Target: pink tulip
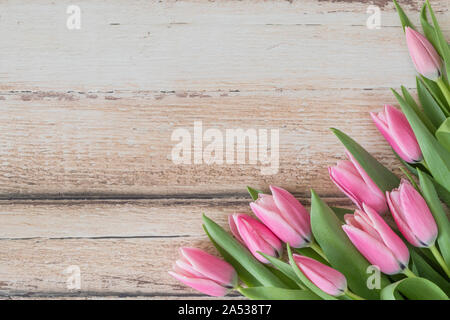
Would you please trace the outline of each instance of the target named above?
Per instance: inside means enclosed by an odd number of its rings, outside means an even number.
[[[377,113],[371,113],[372,118],[377,128],[399,156],[405,161],[409,163],[418,162],[422,160],[422,153],[412,129],[403,113],[394,107],[389,105],[384,105],[384,112]]]
[[[398,189],[386,193],[390,210],[399,229],[408,242],[417,247],[429,247],[433,245],[437,237],[438,231],[436,223],[425,201],[418,191],[406,180],[402,180]]]
[[[298,267],[307,278],[320,289],[326,293],[335,296],[339,296],[345,293],[347,289],[347,283],[346,279],[344,275],[338,271],[311,258],[303,256],[297,254],[293,254],[293,258]]]
[[[184,284],[210,296],[224,296],[229,288],[234,288],[237,284],[237,276],[236,272],[232,266],[221,259],[196,248],[183,247],[179,249],[182,255],[181,259],[177,260],[173,267],[173,272],[169,270],[169,274]]]
[[[229,216],[229,222],[230,228],[235,238],[245,245],[256,258],[263,263],[269,263],[269,261],[257,252],[261,252],[269,256],[278,257],[282,254],[283,248],[281,241],[262,223],[246,214],[241,214],[237,213]]]
[[[373,208],[381,214],[386,212],[388,209],[385,197],[383,193],[367,174],[364,170],[348,151],[346,151],[347,156],[351,161],[338,161],[337,165],[329,168],[329,174],[331,179],[338,187],[344,193],[361,209],[362,207],[362,203],[365,203]]]
[[[419,73],[425,77],[435,81],[439,78],[441,74],[440,70],[442,66],[442,60],[431,43],[421,34],[413,29],[406,26],[405,30],[406,36],[406,40],[409,52],[414,64],[417,71]]]
[[[396,274],[401,272],[408,266],[409,258],[409,252],[406,246],[400,238],[392,230],[382,218],[378,215],[376,211],[367,205],[363,204],[364,211],[357,209],[353,215],[350,214],[343,216],[347,224],[342,227],[353,244],[366,259],[372,264],[378,266],[381,271],[386,274]]]
[[[307,246],[311,243],[312,237],[310,222],[310,217],[308,212],[293,195],[281,188],[273,186],[269,186],[273,195],[260,194],[258,199],[254,202],[250,203],[251,208],[257,217],[280,239],[284,242],[289,243],[291,247],[298,248]]]

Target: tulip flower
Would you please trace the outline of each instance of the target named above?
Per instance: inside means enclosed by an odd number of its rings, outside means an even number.
[[[378,266],[381,272],[391,275],[409,270],[407,268],[409,260],[409,252],[406,246],[400,238],[377,213],[376,211],[367,205],[363,204],[363,210],[356,210],[354,214],[348,214],[344,216],[346,224],[342,227],[353,244],[364,257],[372,264]]]
[[[367,174],[364,170],[348,151],[346,151],[347,156],[351,161],[338,161],[337,165],[329,168],[329,174],[331,179],[343,193],[344,193],[362,210],[362,204],[365,203],[376,210],[380,214],[385,213],[388,209],[385,197],[383,193],[379,188]]]
[[[276,257],[282,256],[283,246],[280,240],[263,224],[259,221],[245,214],[241,214],[237,213],[229,216],[229,223],[231,231],[237,240],[247,247],[254,256],[262,263],[269,263],[269,261],[257,252],[261,252],[269,256]]]
[[[442,60],[431,43],[421,34],[410,27],[406,27],[405,30],[407,46],[411,57],[417,71],[419,73],[425,77],[434,81],[435,81],[439,78],[441,74]]]
[[[407,120],[406,116],[399,110],[389,105],[384,105],[384,112],[377,113],[370,113],[375,125],[397,154],[405,161],[409,163],[418,162],[422,160],[422,153],[416,138],[410,125]]]
[[[237,273],[231,265],[219,258],[196,248],[183,247],[179,249],[183,258],[177,260],[173,267],[173,271],[169,271],[169,274],[184,284],[210,296],[224,296],[229,288],[234,288],[237,284]]]
[[[391,212],[400,232],[401,232],[408,242],[417,247],[429,247],[433,245],[437,237],[438,229],[435,220],[424,199],[417,190],[413,187],[409,181],[403,179],[400,184],[399,188],[390,192],[386,192],[386,195]]]
[[[259,193],[257,201],[250,203],[250,207],[258,218],[280,239],[284,242],[289,243],[291,247],[298,248],[309,246],[312,241],[312,237],[309,212],[305,209],[295,197],[285,190],[274,186],[269,186],[273,195],[268,195]]]
[[[347,283],[346,279],[344,275],[338,271],[311,258],[303,256],[297,254],[293,254],[293,258],[295,262],[298,267],[307,278],[315,285],[320,289],[329,295],[338,296],[345,294],[347,290]]]

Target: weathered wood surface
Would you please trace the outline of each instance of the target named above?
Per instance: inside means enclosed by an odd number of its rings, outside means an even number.
[[[227,199],[200,199],[131,200],[62,201],[46,200],[25,200],[4,202],[0,203],[0,213],[4,227],[0,240],[0,296],[12,295],[16,296],[25,295],[31,297],[60,296],[69,295],[75,297],[130,296],[163,297],[197,297],[197,293],[182,286],[170,278],[166,272],[178,255],[178,247],[187,245],[200,247],[215,252],[201,228],[201,216],[205,211],[211,218],[226,226],[227,214],[234,212],[249,212],[248,198]],[[65,269],[73,265],[80,266],[82,291],[67,290]],[[343,205],[349,204],[347,200],[332,198],[326,200]]]
[[[36,0],[0,1],[0,223],[0,298],[198,298],[202,296],[170,279],[167,273],[180,245],[195,245],[211,249],[201,229],[200,220],[203,211],[225,225],[226,214],[236,211],[248,212],[246,184],[266,189],[268,184],[277,184],[293,192],[305,203],[312,186],[332,204],[350,205],[328,179],[326,167],[343,157],[343,149],[327,128],[335,125],[350,134],[394,171],[398,164],[370,121],[368,112],[395,101],[388,88],[403,85],[414,88],[414,74],[396,14],[389,0],[374,1],[381,9],[382,29],[368,30],[366,25],[368,1],[205,1],[76,1],[82,11],[81,30],[67,30],[66,25],[68,1]],[[194,121],[202,121],[204,128],[280,129],[280,166],[278,175],[260,175],[260,165],[175,165],[171,158],[171,133],[178,128],[193,130]],[[67,291],[64,271],[70,264],[81,267],[82,291]],[[449,0],[431,1],[445,33],[450,34]],[[418,17],[421,1],[411,0],[401,2],[413,18]]]

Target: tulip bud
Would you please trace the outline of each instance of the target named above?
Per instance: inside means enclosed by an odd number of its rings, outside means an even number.
[[[390,105],[385,105],[384,112],[377,113],[370,113],[375,124],[378,129],[394,150],[403,160],[409,163],[418,162],[422,160],[422,153],[413,131],[405,116],[402,112]]]
[[[229,288],[234,288],[237,284],[237,273],[231,265],[221,259],[196,248],[183,247],[179,249],[182,256],[181,259],[177,260],[173,267],[173,272],[169,270],[169,274],[184,284],[210,296],[224,296]]]
[[[337,296],[343,295],[347,289],[347,283],[346,279],[344,275],[338,271],[311,258],[303,256],[297,254],[293,254],[293,258],[297,266],[308,279],[321,290],[330,295]]]
[[[416,69],[418,73],[429,79],[436,81],[441,75],[442,59],[436,51],[432,44],[421,34],[410,27],[405,27],[406,40],[409,52]]]
[[[383,193],[354,158],[347,150],[346,154],[350,161],[338,161],[337,165],[329,168],[329,174],[331,179],[338,187],[344,193],[361,209],[362,207],[362,203],[365,203],[373,208],[380,213],[385,213],[388,209],[385,197]]]
[[[399,188],[390,192],[386,192],[388,203],[393,217],[400,231],[409,243],[417,247],[429,247],[433,245],[437,237],[438,231],[436,223],[433,216],[428,207],[425,201],[418,191],[406,180],[403,179],[400,184]]]
[[[390,275],[400,273],[408,266],[409,258],[409,252],[406,246],[400,238],[377,213],[376,211],[367,205],[363,204],[364,211],[357,209],[353,215],[350,214],[343,216],[347,224],[342,227],[353,244],[366,259],[372,264],[378,266],[381,272]]]
[[[276,257],[281,256],[283,249],[281,241],[262,223],[246,214],[234,214],[229,216],[229,223],[231,231],[235,237],[237,239],[248,248],[253,255],[260,261],[263,263],[269,263],[269,261],[257,252],[261,252],[269,256]]]
[[[298,248],[304,247],[310,245],[312,238],[309,213],[300,203],[295,197],[285,190],[274,186],[269,186],[273,195],[259,194],[258,199],[254,202],[250,203],[250,206],[256,216],[280,239],[284,242],[289,243],[291,247]]]

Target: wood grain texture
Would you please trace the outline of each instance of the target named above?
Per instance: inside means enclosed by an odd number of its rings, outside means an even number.
[[[81,238],[95,239],[100,238],[171,238],[204,236],[201,217],[204,212],[213,219],[223,225],[227,225],[227,215],[235,212],[252,213],[249,207],[250,195],[240,198],[176,199],[150,200],[29,200],[0,201],[0,215],[2,223],[2,231],[0,235],[0,240],[56,239]],[[345,207],[351,206],[351,202],[347,198],[337,197],[322,197],[330,203]],[[309,205],[309,198],[298,197],[305,206]]]
[[[227,228],[227,214],[234,212],[249,212],[248,198],[229,199],[181,200],[162,200],[56,201],[1,201],[0,206],[0,215],[2,223],[2,233],[0,237],[0,296],[58,297],[62,296],[98,298],[104,296],[138,297],[143,296],[148,298],[173,297],[194,298],[200,296],[193,291],[185,288],[167,274],[178,254],[178,246],[194,246],[215,252],[203,231],[201,225],[201,216],[203,212]],[[71,265],[79,266],[81,270],[81,290],[77,291],[68,290],[66,284],[67,276],[63,271]],[[349,204],[347,200],[331,198],[325,200],[345,206]]]
[[[80,1],[83,17],[81,30],[68,30],[65,25],[67,2],[52,3],[45,0],[30,3],[17,0],[5,3],[0,28],[2,60],[0,102],[0,151],[3,159],[0,168],[0,192],[11,197],[36,194],[102,195],[109,194],[147,195],[240,192],[245,184],[261,186],[281,182],[292,189],[300,184],[317,188],[320,193],[332,186],[322,182],[327,174],[323,169],[342,156],[342,149],[327,128],[337,126],[356,138],[377,156],[383,154],[385,164],[393,168],[394,159],[371,124],[367,113],[395,100],[387,88],[401,85],[414,86],[414,72],[402,36],[402,32],[392,5],[384,5],[382,13],[383,28],[369,31],[365,26],[367,3],[348,3],[317,1],[260,1],[218,2],[198,1],[176,2],[119,1],[111,4],[101,1]],[[262,176],[259,169],[249,165],[175,165],[171,160],[171,150],[176,143],[169,139],[176,128],[192,129],[194,121],[203,121],[204,128],[280,129],[280,175]],[[450,29],[446,1],[434,1],[444,31]],[[417,2],[410,2],[407,8],[417,10]]]
[[[226,97],[179,97],[175,94],[169,94],[161,100],[155,100],[150,96],[140,94],[117,100],[104,100],[102,96],[92,99],[77,94],[74,100],[61,100],[56,97],[33,99],[25,102],[21,99],[7,98],[0,116],[0,126],[3,132],[1,142],[3,153],[0,180],[0,193],[12,197],[25,197],[35,194],[52,194],[56,197],[85,196],[95,194],[106,196],[122,195],[135,196],[149,196],[177,194],[195,194],[242,193],[248,184],[262,188],[270,184],[282,184],[286,187],[308,190],[308,186],[316,188],[320,192],[337,191],[327,179],[326,167],[343,157],[343,148],[329,130],[333,125],[343,129],[378,156],[382,155],[382,162],[391,167],[399,165],[368,117],[368,111],[377,109],[386,101],[394,101],[388,90],[367,90],[363,96],[358,90],[300,90],[295,92],[231,94]],[[261,175],[260,164],[209,165],[205,164],[179,165],[172,163],[171,150],[179,141],[171,141],[171,133],[178,128],[185,128],[193,135],[194,121],[202,121],[204,129],[215,128],[222,130],[231,129],[275,129],[280,131],[280,156],[279,173],[275,175]],[[220,109],[220,117],[215,113]]]
[[[103,239],[27,240],[1,241],[0,246],[2,260],[6,258],[9,262],[2,261],[0,272],[2,279],[6,274],[8,278],[0,283],[0,292],[16,295],[20,293],[29,292],[34,295],[36,291],[46,292],[50,295],[71,294],[66,285],[67,275],[63,272],[71,265],[79,266],[81,273],[81,290],[85,296],[117,295],[123,294],[125,296],[146,294],[150,297],[163,295],[170,296],[188,294],[194,296],[200,295],[192,290],[187,290],[184,286],[173,280],[167,272],[177,255],[175,247],[182,245],[194,245],[208,250],[212,250],[203,237],[193,238],[188,240],[184,239]]]
[[[291,191],[304,203],[308,205],[309,187],[313,187],[331,204],[350,205],[327,178],[326,167],[343,158],[343,149],[328,129],[334,125],[351,135],[390,168],[397,172],[398,163],[370,121],[368,112],[395,101],[388,88],[403,85],[414,89],[414,72],[395,10],[389,0],[209,1],[80,0],[76,3],[82,10],[81,30],[68,30],[66,8],[72,1],[0,1],[0,280],[0,299],[67,298],[88,299],[135,298],[152,299],[206,298],[171,279],[167,273],[181,245],[197,246],[213,251],[201,228],[201,214],[206,213],[225,226],[227,214],[237,211],[249,212],[245,186],[250,185],[266,190],[269,184],[281,185]],[[278,175],[261,175],[260,165],[175,165],[171,158],[171,133],[178,128],[193,130],[194,121],[202,121],[204,129],[278,129],[280,133],[280,166]],[[79,265],[82,273],[82,291],[67,290],[63,272],[70,265]],[[445,34],[450,34],[449,0],[437,0],[432,3]],[[366,26],[368,4],[381,7],[381,29],[369,30]],[[417,20],[422,0],[400,1],[412,19]]]
[[[402,34],[392,3],[382,6],[382,29],[370,30],[366,28],[368,1],[317,1],[313,0],[289,1],[117,1],[113,2],[80,0],[76,3],[82,9],[82,25],[79,31],[67,30],[66,25],[68,1],[51,2],[47,0],[29,1],[17,0],[7,2],[2,8],[1,35],[3,40],[0,48],[4,61],[1,76],[7,79],[3,89],[38,90],[75,90],[80,91],[129,89],[134,90],[175,90],[214,91],[222,89],[254,90],[280,87],[286,89],[302,87],[315,88],[367,88],[396,86],[400,83],[413,86],[413,72],[404,43],[400,41]],[[432,1],[445,31],[450,27],[446,16],[449,3],[445,0]],[[409,1],[405,8],[414,10],[413,18],[417,18],[420,1]]]

